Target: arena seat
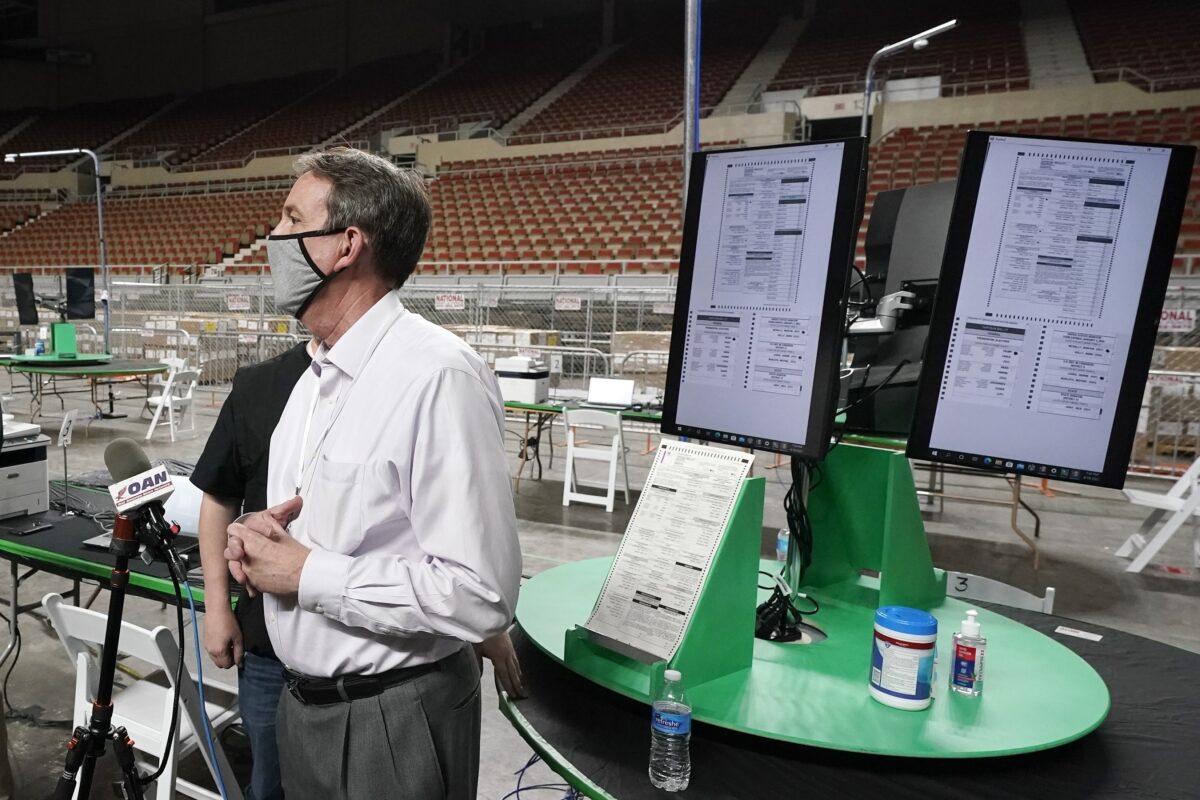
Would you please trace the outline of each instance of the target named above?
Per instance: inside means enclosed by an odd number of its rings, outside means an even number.
[[[942,78],[943,94],[971,94],[1029,88],[1029,76],[1020,29],[1020,6],[1016,1],[1006,0],[965,9],[957,3],[921,7],[917,12],[904,5],[889,7],[877,3],[847,2],[832,4],[819,12],[796,44],[770,86],[771,90],[805,89],[816,95],[863,92],[867,63],[880,47],[905,38],[948,19],[959,18],[959,27],[936,38],[927,48],[897,54],[877,63],[876,79],[880,87],[886,80],[938,75]]]
[[[22,203],[10,204],[0,203],[0,232],[8,232],[20,225],[26,224],[41,213],[41,208],[39,204]]]
[[[422,260],[428,267],[441,262],[483,262],[498,269],[500,264],[523,262],[524,273],[553,272],[556,261],[594,262],[596,275],[603,271],[600,261],[678,260],[681,224],[682,167],[677,147],[586,152],[522,159],[520,165],[504,166],[477,161],[460,163],[441,171],[431,185],[435,222]],[[589,274],[585,268],[572,264],[571,269]]]
[[[424,132],[453,130],[462,124],[472,123],[493,128],[501,127],[569,74],[594,52],[596,46],[583,36],[543,33],[530,38],[520,37],[483,50],[381,116],[348,132],[345,136],[352,141],[367,138],[389,130]]]
[[[1200,7],[1188,0],[1171,0],[1155,3],[1155,14],[1142,13],[1137,6],[1118,0],[1075,0],[1071,5],[1077,28],[1095,78],[1099,82],[1124,80],[1150,91],[1186,89],[1200,87]]]
[[[5,152],[23,152],[81,148],[98,149],[151,114],[163,107],[169,101],[165,96],[78,105],[55,110],[38,112],[35,120],[3,143]],[[8,178],[25,171],[52,171],[63,167],[80,156],[63,156],[32,159],[11,163],[0,163],[0,178]]]
[[[197,165],[228,161],[240,162],[256,152],[294,148],[298,150],[310,148],[345,130],[388,103],[405,94],[430,77],[433,72],[433,60],[428,54],[398,57],[359,66],[314,91],[238,135],[195,156],[193,160]]]
[[[108,262],[113,265],[133,265],[215,263],[265,234],[276,223],[286,188],[256,189],[249,183],[246,190],[205,194],[180,194],[163,196],[106,198],[104,206]],[[49,266],[99,264],[96,208],[92,201],[67,203],[23,228],[0,238],[0,266]]]
[[[110,150],[110,158],[142,158],[164,154],[168,163],[184,163],[273,113],[284,105],[311,91],[322,82],[329,79],[330,74],[313,72],[288,77],[228,85],[190,96],[115,144]]]
[[[663,42],[662,29],[679,30],[679,23],[672,18],[640,26],[643,32],[622,46],[560,98],[520,128],[514,141],[597,138],[657,132],[679,120],[683,105],[683,46],[679,36]],[[703,17],[703,63],[699,106],[708,110],[719,103],[756,54],[777,21],[771,15],[724,10]]]

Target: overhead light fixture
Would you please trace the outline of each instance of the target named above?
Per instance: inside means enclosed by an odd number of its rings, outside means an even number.
[[[874,88],[874,75],[877,62],[882,58],[890,56],[903,51],[910,47],[915,50],[920,50],[928,46],[930,38],[955,28],[958,24],[957,19],[953,19],[934,27],[881,48],[873,55],[868,64],[865,83],[864,96],[860,133],[864,137],[868,136],[868,128],[871,109],[870,105]]]

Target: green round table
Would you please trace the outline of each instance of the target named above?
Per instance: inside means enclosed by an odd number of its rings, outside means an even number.
[[[39,366],[87,366],[107,363],[113,361],[113,356],[109,354],[77,354],[72,357],[65,357],[61,355],[52,353],[39,355],[12,355],[3,359],[4,365]]]
[[[1098,727],[1109,711],[1110,699],[1106,684],[1089,664],[1062,644],[1009,618],[981,609],[978,615],[988,642],[983,696],[967,698],[947,689],[953,636],[970,605],[949,597],[931,612],[939,619],[938,695],[929,710],[914,712],[885,706],[869,697],[867,689],[877,579],[862,577],[857,585],[830,598],[815,591],[822,609],[809,619],[830,635],[825,641],[807,645],[755,641],[752,668],[688,689],[695,719],[745,733],[805,745],[874,754],[926,758],[966,758],[1000,756],[1047,749],[1078,739]],[[516,616],[522,628],[541,651],[564,664],[564,632],[586,623],[612,560],[603,558],[569,563],[541,573],[523,585]],[[649,702],[632,668],[615,657],[612,668],[585,677],[635,700]],[[762,570],[779,571],[778,562],[762,561]]]
[[[31,419],[36,419],[41,412],[46,379],[67,378],[77,378],[89,380],[91,400],[99,412],[103,412],[96,395],[97,382],[101,380],[127,377],[136,378],[147,378],[152,375],[166,373],[170,369],[168,365],[160,362],[140,359],[113,359],[107,362],[87,364],[71,363],[74,359],[57,359],[55,363],[21,363],[9,357],[2,364],[13,372],[30,375],[31,395],[30,405]],[[110,391],[109,402],[111,415],[113,399]]]

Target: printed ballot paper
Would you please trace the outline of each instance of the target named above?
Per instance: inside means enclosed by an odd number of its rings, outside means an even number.
[[[655,658],[669,661],[675,654],[693,614],[695,606],[744,481],[754,460],[752,454],[674,441],[662,442],[621,544],[585,629]]]

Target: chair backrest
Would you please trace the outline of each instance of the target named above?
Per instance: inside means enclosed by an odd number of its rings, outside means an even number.
[[[621,436],[621,419],[619,413],[615,412],[595,409],[578,409],[564,408],[564,424],[570,429],[578,427],[602,430],[611,435]]]
[[[193,393],[201,374],[200,369],[180,371],[176,374],[173,386],[173,395],[175,399],[192,399]]]
[[[169,371],[152,376],[150,383],[156,387],[164,387],[170,385],[173,377],[186,367],[186,359],[175,357],[167,357],[159,360],[160,362],[168,367]]]
[[[157,390],[156,395],[166,396],[170,394],[174,385],[178,374],[178,370],[172,367],[165,374],[155,375],[153,385]]]
[[[1056,590],[1052,587],[1047,587],[1045,595],[1041,597],[997,580],[964,572],[946,571],[947,583],[947,596],[973,599],[1028,610],[1052,614]]]
[[[100,612],[68,605],[58,593],[48,593],[43,599],[42,603],[59,638],[72,661],[78,662],[80,655],[84,655],[89,664],[89,688],[91,696],[95,696],[99,662],[87,645],[104,645],[108,617]],[[123,621],[118,646],[119,652],[150,663],[165,672],[172,687],[174,686],[174,672],[178,654],[178,645],[168,628],[159,626],[151,630]]]
[[[1200,458],[1197,458],[1189,467],[1185,472],[1175,483],[1167,493],[1167,497],[1177,498],[1181,497],[1188,491],[1195,488],[1197,481],[1200,481]]]

